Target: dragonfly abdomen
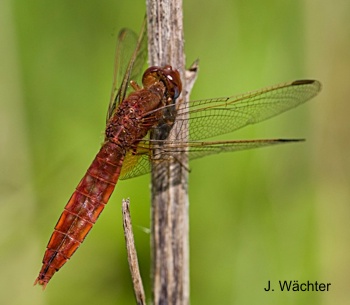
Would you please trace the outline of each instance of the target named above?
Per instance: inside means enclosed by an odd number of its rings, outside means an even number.
[[[117,181],[119,177],[125,153],[118,145],[108,141],[102,147],[74,192],[67,204],[56,225],[47,247],[43,260],[43,265],[38,277],[35,282],[45,287],[55,272],[58,271],[73,254],[80,245],[98,218],[114,189]]]

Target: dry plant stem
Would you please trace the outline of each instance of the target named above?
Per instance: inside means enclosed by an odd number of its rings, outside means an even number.
[[[189,304],[189,271],[188,210],[189,201],[187,192],[188,174],[187,155],[183,154],[173,155],[173,160],[153,163],[152,174],[152,202],[151,213],[152,219],[151,236],[152,258],[153,301],[155,305],[162,304],[173,305],[171,304],[185,305]],[[178,101],[178,108],[186,102],[196,75],[196,68],[186,75],[185,70],[185,61],[183,45],[182,1],[158,0],[147,0],[148,41],[149,61],[150,66],[162,66],[168,64],[179,70],[183,84],[183,92]],[[179,126],[175,123],[168,138],[173,139],[181,132],[181,138],[184,139],[183,133],[188,134],[188,129],[183,126]],[[190,81],[188,86],[186,82],[187,76]]]
[[[130,271],[132,278],[133,286],[136,299],[138,305],[146,305],[145,299],[145,295],[139,268],[136,249],[135,246],[133,233],[132,228],[130,212],[129,205],[131,201],[123,199],[122,206],[123,224],[124,234],[126,242],[128,260]]]

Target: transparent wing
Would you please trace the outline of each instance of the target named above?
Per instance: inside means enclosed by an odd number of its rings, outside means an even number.
[[[122,178],[125,179],[144,174],[150,172],[150,161],[155,162],[161,162],[165,160],[171,160],[177,152],[188,152],[189,158],[191,160],[214,154],[225,152],[230,152],[262,147],[278,144],[300,141],[292,139],[288,140],[281,139],[214,141],[202,142],[198,140],[234,131],[247,125],[257,123],[277,115],[295,107],[305,102],[315,96],[321,89],[321,85],[318,81],[312,80],[300,80],[293,82],[282,84],[237,96],[222,98],[192,101],[186,106],[178,110],[177,122],[185,128],[188,124],[186,120],[181,119],[181,114],[189,114],[189,126],[190,141],[185,141],[182,137],[181,128],[179,133],[176,137],[176,141],[158,141],[145,139],[140,141],[138,148],[134,153],[129,155],[123,168],[122,173]],[[163,147],[161,148],[162,155],[161,159],[153,153],[157,150],[153,149],[159,146]],[[145,124],[152,113],[147,113],[144,119]]]
[[[257,148],[270,146],[272,145],[304,141],[301,139],[261,139],[259,140],[235,140],[229,141],[193,142],[189,142],[185,144],[181,144],[176,142],[162,141],[151,141],[145,141],[138,146],[143,148],[139,148],[137,154],[129,152],[123,164],[120,179],[122,180],[132,178],[151,172],[151,162],[158,163],[166,161],[177,161],[173,158],[177,153],[186,152],[188,153],[189,160],[192,160],[220,153],[228,152],[232,152]],[[152,151],[150,146],[161,145],[163,146],[161,158],[156,155],[151,156],[150,152]],[[165,148],[164,144],[168,145]]]
[[[149,146],[149,142],[145,140],[145,143],[138,145],[136,152],[132,151],[128,152],[123,163],[121,173],[119,179],[123,180],[139,176],[151,172],[151,162],[150,164],[151,156],[151,150]]]
[[[312,80],[301,80],[282,84],[237,96],[203,100],[189,102],[189,104],[178,111],[178,116],[177,123],[185,126],[186,121],[181,119],[181,113],[189,113],[189,137],[191,141],[195,141],[231,132],[250,124],[254,124],[275,116],[299,105],[314,97],[321,89],[321,85],[318,81]]]
[[[114,73],[112,90],[106,119],[107,123],[109,119],[113,114],[118,106],[128,93],[130,80],[138,81],[146,62],[147,52],[146,18],[143,23],[139,37],[130,29],[122,29],[119,34],[117,42],[115,57]]]

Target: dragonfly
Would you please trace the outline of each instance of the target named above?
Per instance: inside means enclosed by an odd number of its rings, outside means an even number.
[[[56,225],[46,248],[41,269],[35,283],[45,287],[53,276],[72,256],[84,240],[108,202],[118,180],[131,178],[150,172],[152,162],[159,161],[159,150],[163,160],[174,160],[173,155],[186,150],[190,160],[223,152],[230,152],[296,141],[298,139],[270,139],[248,140],[208,141],[201,140],[234,131],[245,126],[263,121],[295,107],[307,101],[317,95],[321,89],[321,84],[316,80],[299,80],[277,85],[240,95],[192,101],[177,107],[182,90],[182,84],[178,70],[169,65],[149,67],[142,75],[142,86],[139,85],[139,77],[142,73],[147,58],[147,45],[146,26],[144,22],[139,36],[129,29],[123,29],[118,36],[115,59],[113,83],[110,101],[107,113],[104,143],[66,205]],[[173,140],[166,139],[175,121],[182,126],[189,126],[189,140],[184,140],[180,132]],[[149,136],[153,133],[161,136],[155,141]]]

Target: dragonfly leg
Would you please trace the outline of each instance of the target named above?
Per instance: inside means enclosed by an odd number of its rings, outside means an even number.
[[[175,161],[175,162],[179,163],[181,167],[189,173],[191,172],[191,169],[182,162],[183,161],[178,158],[176,157],[178,156],[173,156],[173,157]]]
[[[136,91],[142,90],[141,89],[141,88],[135,81],[131,80],[130,83],[131,87]]]
[[[191,169],[182,162],[177,156],[170,155],[167,157],[164,156],[159,158],[152,157],[152,162],[155,164],[161,164],[163,162],[169,162],[178,163],[181,167],[182,168],[189,173],[191,172]]]

